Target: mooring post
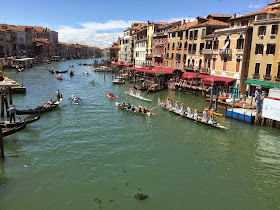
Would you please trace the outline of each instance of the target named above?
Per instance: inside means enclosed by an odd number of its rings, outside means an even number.
[[[7,97],[7,95],[4,95],[4,102],[6,109],[7,117],[9,117],[9,113],[8,109],[9,109]]]
[[[4,115],[4,96],[2,93],[1,98],[1,117],[5,116]]]
[[[3,138],[2,131],[2,127],[0,124],[0,158],[4,159],[4,149]]]
[[[12,98],[12,91],[10,86],[8,89],[9,100],[9,104],[12,105],[13,104],[12,101],[13,103]]]

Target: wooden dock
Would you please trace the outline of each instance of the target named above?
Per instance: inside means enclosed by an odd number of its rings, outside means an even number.
[[[26,89],[23,85],[18,83],[15,81],[5,76],[3,77],[4,79],[4,81],[0,81],[0,88],[4,86],[7,87],[11,87],[12,93],[26,93]]]

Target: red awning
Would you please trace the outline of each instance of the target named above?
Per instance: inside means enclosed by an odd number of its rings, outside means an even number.
[[[132,66],[134,65],[132,64],[126,63],[128,64],[122,64],[127,67]]]
[[[197,74],[193,72],[186,72],[182,74],[182,78],[185,79],[190,79],[198,77],[197,76]]]
[[[208,75],[200,75],[198,76],[202,79],[202,83],[207,84],[218,83],[222,83],[227,84],[235,80],[235,79],[230,78],[220,77]]]
[[[153,70],[155,73],[159,73],[163,72],[167,74],[174,74],[174,72],[176,69],[165,68],[161,67],[154,67]]]

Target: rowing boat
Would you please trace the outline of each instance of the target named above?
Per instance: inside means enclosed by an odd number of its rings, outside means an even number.
[[[122,110],[126,110],[126,111],[142,115],[150,117],[152,115],[157,115],[154,113],[152,113],[148,111],[149,112],[144,113],[143,111],[141,112],[139,112],[137,111],[138,107],[132,107],[131,109],[127,109],[127,108],[123,106],[123,104],[116,102],[116,106],[119,108],[122,108]]]
[[[56,75],[56,77],[58,80],[62,80],[64,78],[60,77],[62,76]]]
[[[112,99],[116,99],[116,97],[111,93],[105,93],[107,97],[108,97]]]
[[[55,101],[56,102],[51,102],[49,103],[49,107],[42,106],[34,109],[18,110],[16,110],[16,114],[18,115],[35,114],[46,112],[56,108],[61,102],[62,100],[62,98],[58,98],[60,99]]]
[[[143,96],[138,96],[135,94],[130,94],[129,92],[125,91],[126,94],[139,99],[142,100],[151,102],[152,100],[147,98],[141,97]]]
[[[202,118],[203,117],[199,117],[196,119],[195,120],[193,116],[190,117],[185,114],[182,115],[181,111],[177,109],[173,108],[175,107],[170,108],[165,106],[164,104],[160,103],[161,104],[159,105],[163,108],[169,111],[170,112],[172,112],[183,117],[194,121],[195,122],[199,122],[209,126],[217,128],[226,130],[227,129],[229,128],[223,126],[218,123],[213,121],[214,122],[209,121],[211,120],[204,122]],[[159,100],[158,98],[159,102],[160,102],[160,98]]]
[[[79,99],[77,98],[78,99],[69,98],[69,100],[70,100],[72,104],[79,105]]]
[[[61,70],[56,70],[55,73],[67,73],[69,71],[67,70],[63,71]]]

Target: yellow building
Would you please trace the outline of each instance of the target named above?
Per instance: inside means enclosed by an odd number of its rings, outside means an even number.
[[[254,86],[261,86],[265,90],[276,87],[280,88],[280,35],[278,30],[280,26],[280,2],[279,0],[267,5],[264,9],[263,9],[254,13],[255,18],[255,22],[253,24],[253,30],[252,43],[250,57],[250,63],[248,73],[248,78],[246,81],[248,91],[251,84],[251,92],[255,90]]]

